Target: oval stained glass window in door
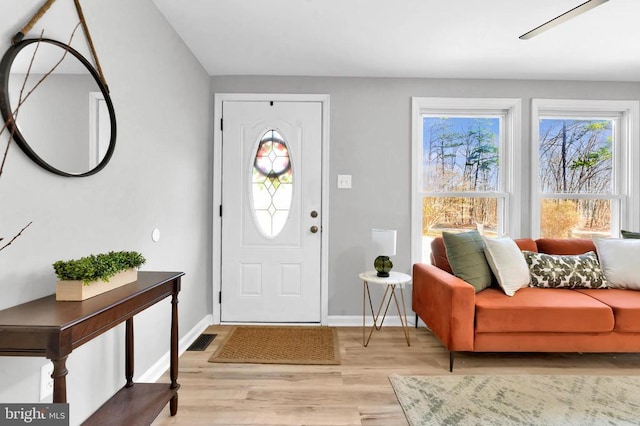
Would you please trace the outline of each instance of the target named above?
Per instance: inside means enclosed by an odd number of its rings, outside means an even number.
[[[288,219],[293,197],[293,174],[291,160],[287,143],[277,130],[269,130],[262,136],[255,154],[252,170],[252,197],[254,218],[259,229],[267,237],[274,238],[282,231]]]

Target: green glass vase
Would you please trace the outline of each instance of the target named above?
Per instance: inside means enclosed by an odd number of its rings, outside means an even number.
[[[394,265],[388,256],[378,256],[374,262],[374,266],[377,272],[377,277],[389,277],[389,273]]]

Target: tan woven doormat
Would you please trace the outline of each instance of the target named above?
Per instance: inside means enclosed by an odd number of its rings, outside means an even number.
[[[277,326],[236,326],[229,334],[209,360],[209,362],[220,363],[245,363],[331,365],[340,364],[340,355],[337,334],[335,327]]]

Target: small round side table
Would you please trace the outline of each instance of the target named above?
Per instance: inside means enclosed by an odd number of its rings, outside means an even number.
[[[376,271],[360,272],[359,277],[363,282],[363,346],[367,347],[374,330],[380,330],[382,326],[392,299],[394,300],[397,311],[408,346],[410,346],[410,342],[403,291],[405,285],[410,284],[412,280],[411,276],[407,274],[399,272],[391,271],[389,277],[378,277]],[[373,305],[369,288],[369,284],[376,284],[385,286],[385,291],[379,306],[377,313],[374,314]],[[366,315],[366,301],[367,297],[373,321],[373,326],[369,332],[369,336],[365,338],[366,332],[366,325],[365,321]],[[402,312],[395,291],[397,287],[400,291],[402,306]],[[379,324],[378,320],[386,301],[386,306]]]

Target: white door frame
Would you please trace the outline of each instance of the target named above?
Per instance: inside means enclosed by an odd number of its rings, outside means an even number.
[[[278,101],[301,102],[320,102],[322,106],[322,142],[321,223],[321,279],[320,283],[321,325],[328,325],[328,297],[329,219],[329,119],[329,94],[273,94],[215,93],[214,98],[213,185],[213,196],[212,275],[212,311],[214,324],[219,324],[221,319],[221,311],[219,301],[219,293],[221,289],[221,218],[219,212],[221,203],[222,183],[222,133],[221,129],[222,105],[223,101]]]

